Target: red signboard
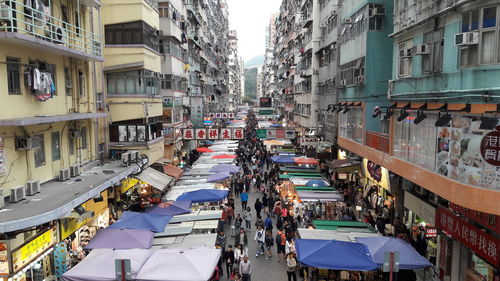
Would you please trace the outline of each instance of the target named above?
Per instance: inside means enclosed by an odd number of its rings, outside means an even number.
[[[217,129],[208,129],[208,139],[214,140],[215,139],[219,139],[219,130]]]
[[[220,139],[225,139],[227,140],[232,138],[232,130],[227,128],[224,128],[220,130]]]
[[[244,135],[243,129],[241,128],[237,128],[239,129],[233,129],[233,139],[243,139]]]
[[[493,231],[493,232],[500,233],[500,216],[485,213],[462,207],[462,206],[457,205],[450,202],[450,208],[456,212],[471,219],[484,227]]]
[[[206,130],[204,129],[195,129],[195,131],[196,139],[201,140],[206,139],[207,137]]]
[[[500,166],[500,126],[498,126],[495,131],[489,133],[484,136],[481,142],[480,148],[481,154],[484,160],[488,163],[494,166]]]
[[[190,140],[190,139],[194,139],[194,129],[183,129],[183,139]]]
[[[449,234],[454,239],[459,241],[487,261],[496,266],[500,265],[499,253],[500,241],[491,235],[467,222],[446,209],[442,207],[438,207],[436,222],[437,227]]]

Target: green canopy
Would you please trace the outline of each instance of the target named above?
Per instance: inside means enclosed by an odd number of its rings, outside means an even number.
[[[319,173],[319,171],[317,168],[293,166],[284,166],[280,167],[280,169],[281,172],[288,172],[305,173]]]
[[[336,221],[318,220],[314,220],[313,223],[316,229],[331,230],[343,231],[350,232],[371,232],[375,233],[376,231],[369,223],[356,221]]]
[[[311,191],[318,192],[324,191],[328,192],[335,191],[335,188],[333,187],[320,187],[302,186],[297,186],[295,187],[297,191]]]

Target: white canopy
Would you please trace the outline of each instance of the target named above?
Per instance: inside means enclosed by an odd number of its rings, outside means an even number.
[[[300,238],[304,239],[327,240],[335,240],[349,242],[356,242],[356,238],[363,237],[378,237],[381,235],[377,233],[355,232],[342,232],[334,230],[310,229],[303,228],[299,228],[298,230]]]

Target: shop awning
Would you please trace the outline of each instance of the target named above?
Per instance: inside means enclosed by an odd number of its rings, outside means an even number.
[[[179,223],[168,224],[164,231],[159,233],[155,233],[154,236],[156,238],[161,237],[165,237],[182,235],[186,235],[191,233],[194,225],[193,221],[189,222],[185,222]]]
[[[139,179],[149,184],[155,188],[161,190],[159,191],[163,191],[173,180],[173,178],[163,173],[157,171],[152,168],[148,168],[143,171],[143,172],[136,176]]]
[[[180,168],[170,164],[166,164],[168,165],[163,165],[163,172],[168,175],[175,178],[175,179],[179,179],[181,176],[183,172],[184,171]]]
[[[351,171],[360,170],[360,166],[361,162],[357,160],[351,159],[344,159],[342,160],[338,160],[326,161],[326,165],[330,168],[337,171],[338,172],[347,172]]]
[[[207,210],[203,211],[196,211],[190,214],[180,215],[175,216],[171,219],[170,223],[193,221],[207,220],[220,219],[222,216],[222,210]]]
[[[380,234],[376,233],[358,232],[352,231],[354,232],[349,232],[333,230],[313,229],[299,228],[298,230],[300,238],[304,239],[327,240],[335,240],[349,242],[356,242],[356,238],[367,237],[380,237]]]
[[[332,221],[318,220],[314,220],[313,223],[316,229],[329,230],[334,230],[346,232],[357,232],[374,233],[378,232],[369,224],[364,222],[352,221]]]
[[[301,191],[297,191],[297,194],[299,198],[303,201],[313,201],[318,202],[316,201],[325,202],[332,202],[343,201],[343,196],[337,192],[321,192]]]

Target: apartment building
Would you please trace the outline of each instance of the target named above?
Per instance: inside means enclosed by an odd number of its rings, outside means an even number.
[[[229,71],[228,81],[229,87],[229,106],[228,111],[236,111],[238,106],[241,102],[241,70],[240,59],[238,55],[238,41],[237,34],[236,30],[230,30],[228,35],[229,45],[228,63]]]

